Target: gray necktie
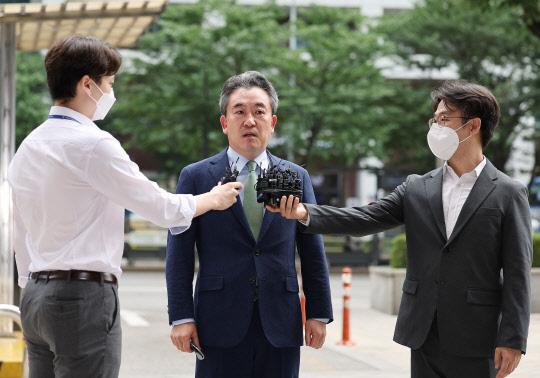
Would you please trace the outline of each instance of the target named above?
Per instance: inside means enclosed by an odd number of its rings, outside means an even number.
[[[249,173],[244,185],[244,200],[243,205],[245,213],[253,235],[256,241],[258,237],[262,223],[263,217],[263,204],[257,202],[257,194],[255,188],[257,180],[257,176],[256,169],[258,164],[254,161],[249,161],[247,165]]]

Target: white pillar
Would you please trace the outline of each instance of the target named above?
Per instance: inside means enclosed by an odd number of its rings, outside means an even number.
[[[13,243],[13,216],[11,198],[11,190],[7,181],[7,169],[15,151],[15,57],[16,51],[15,24],[0,24],[0,304],[13,304],[14,288],[14,279],[13,274],[14,266]],[[12,320],[1,320],[0,325],[0,333],[12,333]]]

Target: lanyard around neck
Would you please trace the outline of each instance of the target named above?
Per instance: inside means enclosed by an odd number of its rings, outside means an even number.
[[[73,121],[78,123],[80,124],[82,123],[73,118],[68,116],[58,115],[50,115],[49,114],[48,119],[61,119]]]

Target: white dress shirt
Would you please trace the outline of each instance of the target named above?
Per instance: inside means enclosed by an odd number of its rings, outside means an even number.
[[[124,243],[124,208],[134,212],[162,227],[181,227],[180,231],[185,231],[190,225],[196,209],[196,203],[192,195],[177,195],[168,193],[146,178],[113,136],[102,130],[87,117],[69,108],[53,106],[49,115],[62,118],[49,118],[32,132],[22,143],[9,166],[8,179],[13,191],[14,231],[14,246],[19,274],[19,286],[25,287],[30,273],[46,270],[86,270],[111,273],[119,277]]]
[[[442,198],[445,224],[446,228],[447,238],[449,238],[455,226],[461,210],[473,187],[476,181],[486,164],[485,156],[482,161],[474,170],[459,177],[457,175],[453,169],[445,161],[443,168]]]

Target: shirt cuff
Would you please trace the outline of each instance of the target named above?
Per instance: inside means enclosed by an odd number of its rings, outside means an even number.
[[[308,217],[306,221],[302,220],[298,220],[298,222],[305,226],[309,226],[310,220],[310,215],[308,211]]]
[[[183,324],[191,322],[194,322],[194,319],[192,318],[185,318],[187,319],[177,320],[172,322],[172,326],[180,325]]]
[[[29,280],[29,277],[27,276],[19,276],[18,280],[18,284],[21,288],[25,288]]]
[[[311,319],[316,320],[322,322],[326,324],[329,322],[329,318],[313,318]]]
[[[192,194],[182,194],[178,196],[180,200],[180,211],[184,218],[184,220],[187,224],[186,226],[172,227],[169,229],[172,235],[177,235],[186,231],[190,226],[194,215],[196,211],[196,202]]]

